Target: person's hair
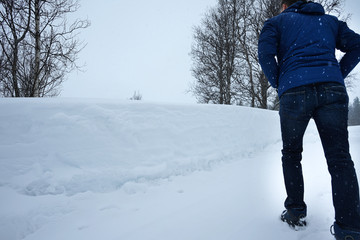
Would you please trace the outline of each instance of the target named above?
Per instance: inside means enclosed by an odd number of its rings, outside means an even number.
[[[281,5],[284,4],[289,7],[290,6],[295,3],[299,1],[308,2],[305,0],[281,0]]]

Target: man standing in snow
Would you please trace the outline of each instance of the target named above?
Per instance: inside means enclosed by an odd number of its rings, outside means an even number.
[[[283,0],[281,14],[265,22],[259,41],[259,60],[265,74],[272,86],[278,90],[280,101],[280,118],[283,144],[282,157],[283,171],[287,195],[285,202],[285,209],[280,218],[293,227],[306,225],[305,219],[307,212],[307,207],[304,201],[304,187],[301,163],[303,146],[303,136],[310,119],[314,119],[321,139],[332,181],[333,201],[335,209],[335,222],[333,226],[334,235],[337,240],[360,240],[360,209],[358,181],[349,151],[347,124],[348,116],[348,97],[344,82],[344,78],[350,73],[360,60],[360,36],[348,28],[347,24],[330,15],[325,14],[324,8],[320,4],[301,0]],[[346,53],[339,63],[335,56],[335,48]]]

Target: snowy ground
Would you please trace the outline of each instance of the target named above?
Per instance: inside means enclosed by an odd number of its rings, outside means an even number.
[[[0,99],[0,239],[9,240],[62,240],[66,239],[107,240],[215,240],[257,239],[296,240],[332,239],[328,229],[333,221],[330,181],[320,142],[313,123],[309,127],[305,137],[304,170],[306,189],[306,199],[309,208],[308,229],[294,232],[279,220],[285,193],[282,180],[280,156],[281,145],[278,114],[270,111],[232,106],[202,105],[172,105],[137,102],[122,102],[111,100],[39,99]],[[360,166],[360,127],[350,127],[351,151],[359,174]]]

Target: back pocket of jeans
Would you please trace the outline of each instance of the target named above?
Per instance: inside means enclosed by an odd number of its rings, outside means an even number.
[[[327,105],[328,104],[339,103],[340,105],[344,105],[344,107],[347,107],[349,99],[348,96],[345,86],[341,85],[334,85],[330,86],[326,86],[325,88]]]
[[[305,116],[306,110],[306,105],[305,103],[306,99],[305,95],[305,91],[298,91],[296,92],[292,92],[286,93],[281,96],[280,103],[280,109],[279,114],[283,116],[285,116],[289,118],[296,119],[300,118]]]

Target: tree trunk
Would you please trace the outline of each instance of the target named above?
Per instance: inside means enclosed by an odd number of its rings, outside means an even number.
[[[35,0],[35,48],[35,55],[34,78],[33,93],[33,97],[40,97],[40,88],[39,90],[40,84],[39,85],[40,78],[40,52],[41,48],[40,43],[40,0]]]
[[[17,67],[18,61],[18,46],[16,43],[14,46],[13,58],[12,67],[12,80],[13,90],[11,94],[15,97],[20,97],[20,90],[19,88],[17,76],[18,72],[17,70],[18,66]],[[15,43],[17,42],[15,39]],[[15,96],[13,95],[15,92]]]

